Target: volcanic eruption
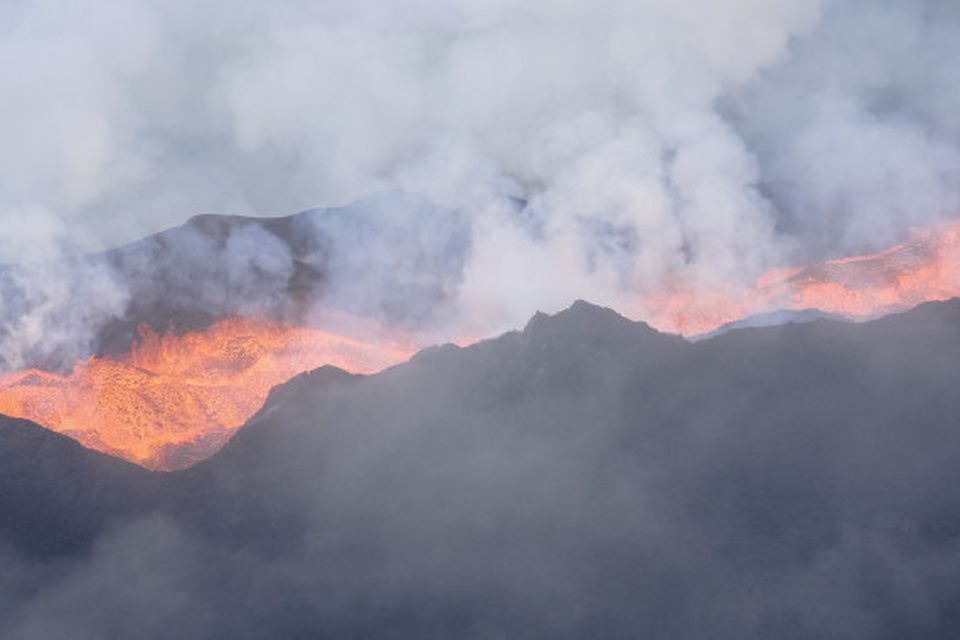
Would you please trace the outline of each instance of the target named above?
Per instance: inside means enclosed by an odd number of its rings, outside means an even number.
[[[0,414],[26,418],[77,440],[85,445],[152,469],[169,470],[184,468],[213,454],[261,407],[271,388],[302,372],[328,364],[356,373],[372,373],[407,359],[418,346],[411,339],[350,337],[338,332],[271,319],[230,315],[196,329],[160,331],[143,323],[128,349],[117,353],[95,354],[76,362],[69,372],[54,372],[32,367],[0,376]],[[960,224],[918,232],[904,242],[875,254],[845,258],[799,268],[776,270],[759,279],[754,289],[737,294],[698,295],[678,294],[645,300],[643,309],[652,326],[687,336],[712,330],[724,323],[775,309],[816,309],[860,320],[921,303],[960,295]]]
[[[171,470],[185,467],[214,453],[262,405],[270,389],[301,372],[328,364],[359,373],[372,373],[408,357],[413,350],[408,346],[368,343],[316,329],[245,318],[227,318],[202,331],[161,335],[143,325],[138,340],[125,355],[97,356],[76,363],[71,373],[63,375],[32,369],[0,376],[0,413],[29,419],[91,447],[152,469]]]
[[[776,269],[759,278],[752,289],[741,291],[731,290],[716,294],[672,291],[661,296],[655,296],[645,305],[650,323],[662,329],[686,335],[706,333],[722,325],[756,314],[779,310],[800,310],[813,309],[862,321],[884,313],[906,309],[927,301],[944,300],[960,295],[960,222],[949,225],[914,231],[906,241],[873,254],[848,257],[795,268]]]

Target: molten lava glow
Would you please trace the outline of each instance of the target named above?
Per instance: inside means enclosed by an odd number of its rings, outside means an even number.
[[[198,333],[160,335],[141,327],[141,339],[125,356],[95,357],[77,363],[70,375],[58,375],[35,369],[0,376],[0,413],[30,419],[50,429],[71,436],[86,446],[113,454],[149,468],[165,470],[184,468],[212,454],[249,418],[261,408],[271,388],[304,371],[329,363],[356,373],[371,373],[408,358],[415,350],[410,344],[370,343],[319,330],[256,320],[226,319]],[[855,318],[867,318],[929,301],[960,296],[960,224],[914,234],[908,241],[876,254],[835,260],[805,267],[771,271],[748,290],[727,287],[706,292],[678,285],[662,295],[645,298],[641,316],[658,328],[686,335],[708,332],[726,323],[767,311],[811,308]],[[456,342],[467,344],[475,340],[464,338]]]
[[[918,232],[905,242],[875,254],[834,260],[805,267],[775,270],[761,277],[752,289],[744,291],[727,290],[704,293],[678,287],[662,295],[649,298],[644,308],[649,322],[661,329],[687,335],[709,332],[723,324],[768,311],[814,309],[862,320],[927,302],[960,296],[960,222],[951,226]]]
[[[122,357],[94,357],[76,364],[71,374],[63,376],[33,369],[0,377],[0,413],[30,419],[50,429],[68,435],[88,447],[115,455],[149,468],[164,470],[184,468],[212,454],[249,418],[261,408],[271,388],[302,372],[328,363],[358,373],[374,372],[408,358],[414,350],[408,346],[373,345],[314,329],[236,318],[219,322],[201,333],[159,335],[145,327],[140,327],[141,341]]]

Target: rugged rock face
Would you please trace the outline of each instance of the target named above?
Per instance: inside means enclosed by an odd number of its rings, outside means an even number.
[[[3,424],[4,456],[37,462],[4,473],[0,494],[8,501],[13,483],[28,483],[34,527],[48,519],[71,531],[78,495],[99,497],[75,535],[89,555],[73,555],[68,567],[42,572],[37,555],[63,553],[64,546],[29,548],[27,535],[8,534],[11,548],[0,560],[18,569],[0,575],[0,634],[6,637],[198,637],[608,637],[947,638],[960,630],[960,500],[960,301],[950,300],[860,325],[829,321],[737,330],[694,344],[582,302],[555,316],[537,315],[525,329],[463,349],[448,346],[425,350],[409,362],[368,378],[323,368],[276,389],[266,405],[219,454],[187,471],[162,475],[144,473],[22,424]],[[2,584],[8,575],[29,576],[33,589],[25,594]],[[5,516],[0,529],[21,526]]]

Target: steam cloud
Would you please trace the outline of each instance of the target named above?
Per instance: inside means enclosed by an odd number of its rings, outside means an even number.
[[[0,166],[0,263],[19,265],[0,270],[0,363],[19,367],[24,353],[88,348],[98,327],[124,315],[132,299],[127,280],[99,261],[56,262],[60,257],[114,246],[178,224],[201,211],[278,215],[386,194],[313,230],[336,240],[329,295],[346,306],[396,316],[422,300],[448,301],[446,321],[470,332],[520,324],[537,308],[553,310],[580,296],[630,311],[631,301],[677,277],[701,286],[750,281],[766,268],[879,248],[901,239],[909,228],[956,216],[960,161],[960,94],[951,62],[960,59],[960,4],[951,0],[529,0],[227,1],[7,0],[0,4],[0,126],[5,144]],[[220,556],[174,524],[158,518],[118,529],[85,564],[41,568],[69,578],[35,599],[14,592],[40,588],[36,569],[1,547],[0,614],[14,637],[59,637],[105,624],[160,636],[171,613],[211,633],[231,621],[213,615],[202,600],[215,584],[244,584],[237,610],[258,602],[273,614],[277,586],[298,579],[293,614],[312,610],[315,584],[291,567]],[[902,590],[951,582],[957,546],[895,547],[893,538],[849,528],[815,563],[768,590],[746,584],[730,598],[737,612],[777,601],[814,603],[822,627],[860,607],[855,582],[872,566]],[[179,293],[227,310],[246,293],[250,274],[282,280],[296,267],[288,248],[264,231],[240,231],[224,244],[227,290],[186,281]],[[807,482],[807,468],[776,464],[787,488]],[[864,613],[849,623],[865,635],[880,636],[881,623]],[[847,497],[852,505],[879,493],[866,481]],[[375,242],[351,216],[370,217],[380,226]],[[850,472],[901,468],[893,456]],[[198,250],[171,258],[204,261],[212,247],[186,244]],[[723,615],[697,607],[689,628]],[[813,461],[836,444],[825,431]],[[397,195],[420,194],[428,207]],[[683,466],[670,478],[690,478]],[[750,450],[732,461],[754,460]]]
[[[451,322],[468,331],[490,331],[521,323],[537,308],[554,310],[581,296],[631,312],[643,295],[680,278],[693,288],[750,282],[767,268],[878,248],[902,239],[909,229],[956,214],[960,142],[960,95],[946,61],[960,57],[960,8],[945,0],[775,0],[759,3],[740,0],[571,2],[476,0],[356,3],[252,2],[97,2],[72,8],[52,1],[4,3],[1,9],[0,74],[9,97],[0,108],[8,153],[0,171],[0,262],[19,262],[112,246],[176,224],[201,211],[285,214],[310,207],[344,204],[392,189],[422,195],[443,211],[455,210],[469,230],[448,288]],[[417,234],[426,254],[451,244],[440,232]],[[115,316],[117,300],[109,299],[99,315]],[[282,268],[283,256],[250,258]],[[334,284],[341,292],[356,287],[348,279]]]

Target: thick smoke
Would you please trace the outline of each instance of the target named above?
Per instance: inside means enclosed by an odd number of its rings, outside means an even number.
[[[104,253],[0,265],[0,295],[5,303],[0,310],[0,371],[32,366],[63,369],[92,354],[126,352],[146,326],[157,332],[198,330],[227,316],[240,315],[317,326],[377,343],[425,344],[449,338],[450,325],[461,320],[454,307],[471,243],[470,218],[466,211],[435,206],[429,200],[393,191],[374,196],[342,208],[317,209],[282,218],[247,218],[239,216],[198,216],[183,225]],[[503,206],[516,214],[518,205],[507,200]]]
[[[104,248],[180,223],[198,211],[274,214],[349,202],[390,189],[415,193],[461,213],[471,232],[465,263],[454,284],[452,317],[486,331],[520,323],[536,308],[558,308],[579,295],[630,309],[644,294],[678,281],[692,288],[747,283],[769,267],[877,248],[903,238],[909,229],[956,214],[960,98],[948,63],[959,53],[960,17],[952,2],[837,0],[527,2],[478,0],[357,3],[249,2],[136,2],[96,2],[70,8],[51,1],[5,3],[1,9],[0,74],[9,97],[0,108],[8,153],[0,171],[1,261],[21,260],[26,245],[33,254]],[[520,215],[503,197],[528,203]],[[33,227],[37,211],[51,235]],[[450,243],[436,234],[419,241]]]
[[[950,0],[440,0],[199,2],[11,0],[0,4],[0,126],[6,148],[0,169],[0,359],[3,369],[102,348],[104,326],[126,338],[141,313],[164,322],[195,302],[205,314],[304,311],[260,294],[298,283],[338,308],[412,326],[425,322],[485,334],[582,296],[623,308],[672,281],[702,287],[749,282],[767,268],[876,249],[903,238],[910,228],[956,216],[960,161],[960,96],[952,63],[960,54],[960,8]],[[579,353],[581,333],[527,352],[508,341],[443,368],[451,349],[434,351],[365,391],[310,395],[330,403],[302,405],[272,427],[304,426],[279,444],[271,466],[239,465],[237,497],[223,486],[194,513],[157,515],[114,525],[83,558],[40,561],[0,544],[0,635],[13,638],[220,637],[387,635],[465,637],[633,636],[639,627],[654,637],[952,637],[957,627],[960,516],[953,493],[960,442],[946,416],[956,416],[956,316],[935,331],[924,325],[849,343],[818,324],[792,342],[774,331],[689,348],[685,368],[599,335]],[[361,201],[360,205],[305,219],[293,232],[200,221],[114,257],[70,258],[144,237],[206,211],[270,216]]]

